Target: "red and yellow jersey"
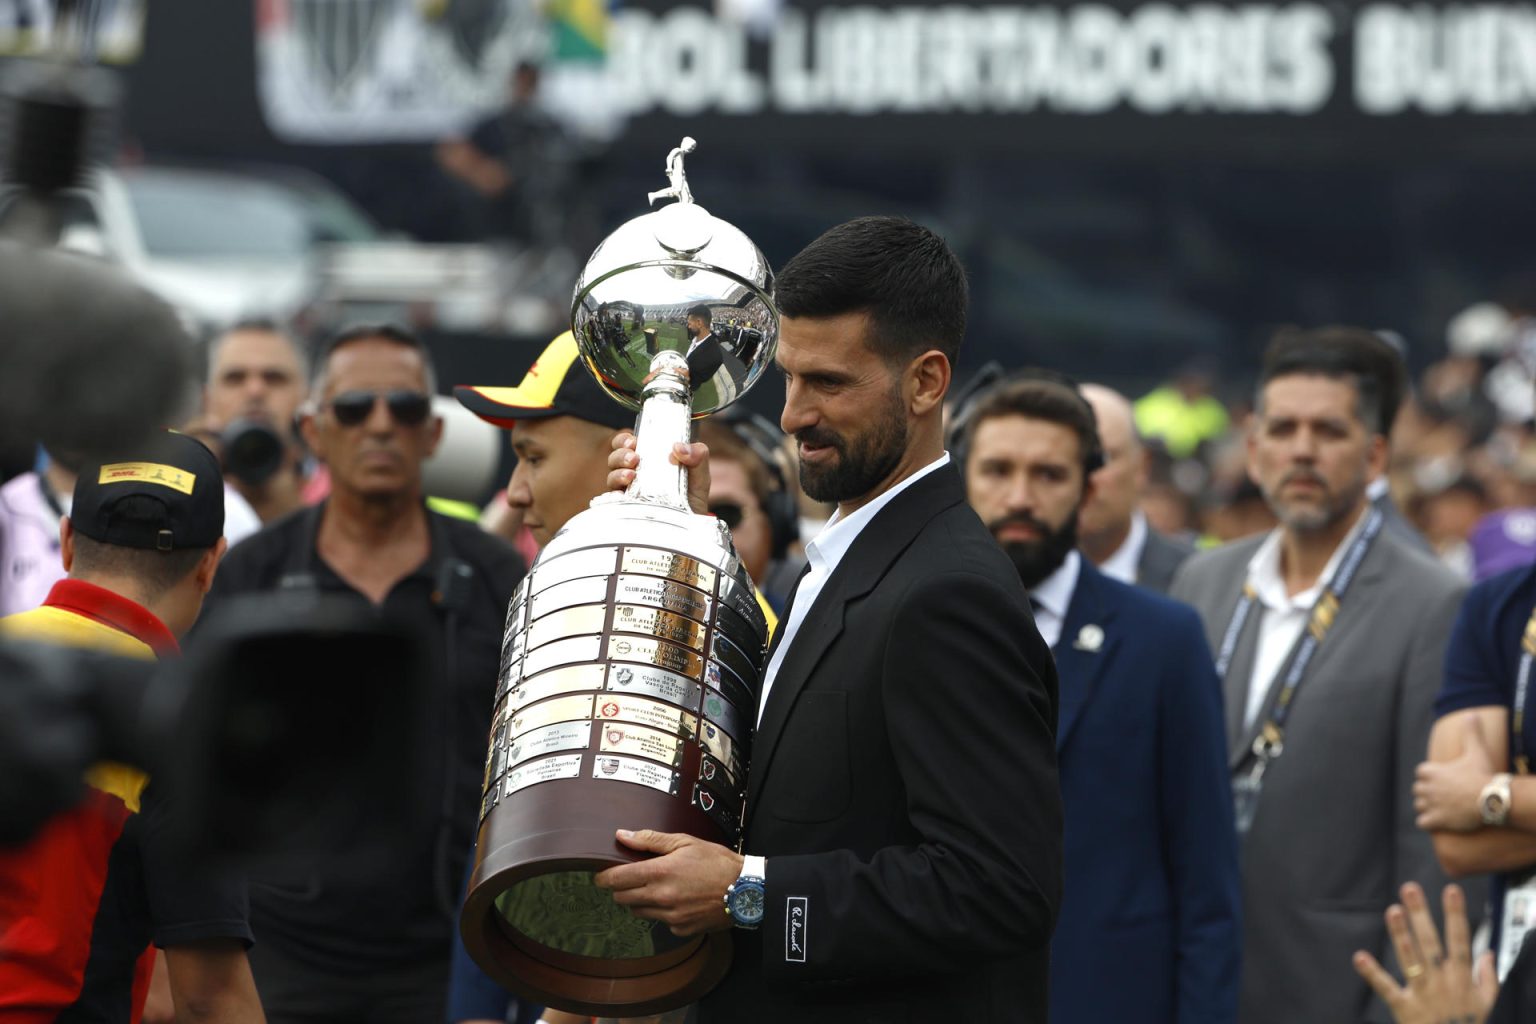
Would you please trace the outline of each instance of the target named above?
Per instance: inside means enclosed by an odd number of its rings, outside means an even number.
[[[136,851],[124,847],[123,836],[138,813],[148,777],[125,764],[101,763],[87,772],[87,795],[77,806],[51,820],[32,841],[18,848],[0,848],[0,1020],[16,1024],[72,1019],[139,1021],[153,958],[146,925],[139,926],[141,900],[125,890],[138,886]],[[148,659],[177,650],[175,639],[163,623],[144,608],[106,589],[68,578],[56,585],[41,608],[0,619],[0,636]]]

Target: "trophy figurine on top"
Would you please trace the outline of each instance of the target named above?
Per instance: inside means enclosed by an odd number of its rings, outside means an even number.
[[[778,329],[772,270],[750,238],[693,203],[682,163],[696,143],[686,138],[666,162],[671,186],[649,197],[676,201],[619,226],[592,254],[575,289],[571,324],[585,367],[614,400],[638,412],[636,477],[626,492],[600,495],[545,546],[509,608],[488,758],[476,863],[460,926],[468,951],[488,974],[520,994],[556,1008],[611,1017],[657,1012],[691,1003],[720,980],[730,963],[730,935],[677,938],[665,925],[636,917],[591,883],[594,872],[644,856],[616,844],[615,829],[639,825],[739,846],[748,757],[768,636],[765,621],[725,524],[689,510],[685,470],[669,459],[674,443],[690,441],[691,421],[727,406],[755,384],[775,355]]]

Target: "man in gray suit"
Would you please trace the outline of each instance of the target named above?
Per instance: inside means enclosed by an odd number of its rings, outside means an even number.
[[[1105,575],[1166,594],[1177,569],[1194,551],[1193,545],[1152,531],[1139,505],[1147,480],[1146,448],[1135,427],[1132,409],[1125,397],[1104,385],[1084,384],[1080,391],[1093,407],[1104,452],[1104,464],[1093,474],[1091,496],[1084,502],[1079,518],[1079,548]]]
[[[1367,481],[1381,472],[1386,455],[1383,395],[1361,332],[1334,330],[1280,334],[1266,354],[1248,445],[1249,472],[1281,524],[1274,532],[1191,557],[1176,577],[1171,595],[1199,609],[1223,680],[1231,767],[1244,860],[1244,958],[1239,1020],[1244,1024],[1338,1024],[1391,1019],[1350,965],[1355,950],[1385,956],[1389,947],[1381,910],[1394,900],[1399,882],[1412,880],[1437,893],[1445,882],[1427,835],[1416,829],[1412,792],[1415,768],[1426,748],[1444,651],[1462,592],[1454,576],[1389,533],[1366,496]]]

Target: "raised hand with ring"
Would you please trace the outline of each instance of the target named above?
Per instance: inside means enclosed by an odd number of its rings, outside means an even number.
[[[1386,1004],[1398,1024],[1481,1024],[1488,1016],[1498,992],[1492,952],[1484,954],[1473,969],[1470,936],[1463,891],[1452,883],[1443,890],[1445,929],[1444,947],[1432,918],[1421,886],[1409,882],[1401,888],[1402,904],[1393,904],[1385,913],[1386,925],[1407,983],[1401,986],[1370,952],[1356,951],[1352,965]]]

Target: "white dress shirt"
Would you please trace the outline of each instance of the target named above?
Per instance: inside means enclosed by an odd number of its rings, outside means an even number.
[[[1048,647],[1054,649],[1059,641],[1071,600],[1081,571],[1080,554],[1075,550],[1070,552],[1055,572],[1030,591],[1030,596],[1037,628]]]
[[[765,672],[758,710],[759,725],[773,683],[798,630],[826,583],[865,526],[898,495],[925,476],[947,464],[951,458],[946,450],[937,460],[925,466],[844,518],[836,511],[817,536],[806,544],[808,569],[794,592],[789,618],[781,623],[782,637]]]
[[[1145,546],[1149,529],[1145,516],[1139,509],[1133,513],[1129,531],[1125,540],[1099,567],[1100,571],[1114,579],[1133,585],[1138,582],[1139,562]]]
[[[1349,532],[1340,542],[1313,586],[1292,596],[1288,595],[1281,568],[1281,529],[1273,530],[1249,562],[1247,580],[1256,593],[1259,617],[1259,636],[1245,706],[1244,726],[1251,726],[1261,711],[1287,656],[1301,634],[1324,585],[1332,578],[1343,556],[1362,528],[1369,509],[1363,511]]]

